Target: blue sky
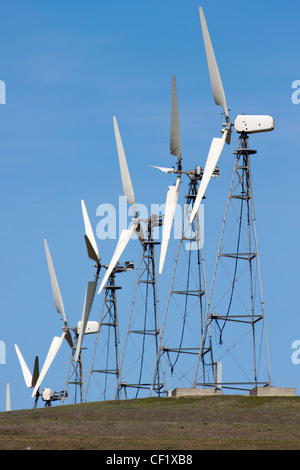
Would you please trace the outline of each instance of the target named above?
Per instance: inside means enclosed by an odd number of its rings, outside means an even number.
[[[61,322],[54,305],[42,239],[47,238],[70,324],[74,325],[80,319],[86,283],[93,278],[93,267],[86,254],[80,200],[84,198],[94,230],[99,222],[96,211],[99,204],[108,203],[117,207],[122,189],[113,129],[113,115],[117,116],[137,201],[146,205],[164,202],[168,185],[173,183],[172,179],[151,169],[147,165],[169,166],[175,163],[169,151],[171,91],[172,73],[176,74],[184,166],[193,169],[196,164],[204,166],[212,137],[220,136],[221,108],[215,106],[211,91],[199,18],[198,7],[203,6],[218,63],[232,120],[238,114],[271,114],[275,119],[275,130],[271,133],[252,136],[251,143],[258,151],[252,167],[257,225],[273,380],[274,386],[299,388],[300,367],[292,363],[292,341],[300,339],[298,290],[299,268],[299,187],[298,183],[300,106],[292,103],[292,82],[299,79],[299,4],[290,0],[281,5],[274,2],[206,1],[120,1],[14,1],[3,0],[1,4],[0,27],[1,66],[0,79],[6,83],[6,104],[0,106],[0,161],[2,229],[0,233],[1,267],[1,319],[0,338],[6,344],[6,364],[0,364],[0,410],[4,409],[6,382],[10,383],[12,409],[31,408],[31,391],[26,389],[13,345],[17,343],[30,368],[37,354],[43,362],[53,336],[61,334]],[[230,148],[225,148],[219,162],[221,176],[209,185],[205,207],[205,254],[208,284],[210,285],[233,164],[232,152],[237,147],[237,136],[234,132]],[[49,385],[57,391],[64,388],[69,352],[66,345],[49,372]],[[120,300],[126,318],[136,271],[124,278]],[[116,240],[97,240],[102,262],[110,262]],[[159,279],[162,311],[166,302],[169,278],[162,275]],[[140,249],[137,241],[132,241],[123,259],[139,259]],[[90,319],[98,319],[102,300],[98,295]]]

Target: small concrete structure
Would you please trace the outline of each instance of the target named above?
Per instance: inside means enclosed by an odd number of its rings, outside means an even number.
[[[263,397],[276,396],[296,396],[296,388],[286,388],[284,387],[282,388],[270,386],[266,386],[268,387],[256,387],[251,390],[250,391],[250,396],[259,396]]]
[[[207,388],[177,388],[173,390],[172,389],[171,396],[174,397],[191,397],[206,396],[219,395],[223,395],[222,391],[220,390],[211,389]]]
[[[216,390],[212,388],[176,388],[168,392],[168,396],[173,398],[184,397],[189,397],[212,396],[222,396],[223,394],[221,389]],[[296,396],[296,388],[277,387],[271,386],[264,387],[256,387],[250,390],[250,396],[265,397],[276,397],[274,396],[289,397]]]

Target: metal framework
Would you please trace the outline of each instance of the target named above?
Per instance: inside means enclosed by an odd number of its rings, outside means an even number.
[[[82,344],[80,341],[80,348],[79,355],[76,361],[76,352],[80,334],[79,336],[78,326],[76,327],[70,328],[73,332],[74,335],[73,346],[71,350],[71,357],[67,377],[64,393],[62,400],[63,405],[64,401],[69,395],[70,386],[73,385],[74,387],[74,403],[76,404],[78,400],[78,395],[80,403],[84,401],[86,392],[84,382],[83,364],[82,353]],[[94,281],[95,289],[97,284],[101,268],[102,267],[99,260],[97,260],[97,264],[95,265],[96,269],[97,267]],[[83,326],[83,321],[81,321],[81,329]]]
[[[77,361],[75,361],[75,356],[78,338],[77,328],[73,329],[75,336],[74,341],[74,345],[71,352],[71,357],[67,377],[64,393],[62,400],[63,405],[65,400],[69,395],[69,389],[72,384],[74,387],[74,403],[77,403],[79,397],[79,402],[82,403],[84,398],[84,379],[82,357],[82,350],[81,350]]]
[[[198,213],[191,225],[189,221],[197,193],[198,182],[203,176],[203,168],[196,167],[194,171],[184,171],[190,178],[184,211],[181,232],[171,279],[171,283],[163,323],[163,333],[159,351],[158,358],[165,356],[169,365],[170,376],[168,382],[169,389],[178,386],[190,387],[193,385],[194,373],[199,354],[204,325],[206,309],[206,299],[207,293],[204,254],[203,248],[204,238],[203,217]],[[210,376],[211,372],[207,366],[203,363],[203,374]],[[217,167],[214,172],[214,178],[220,174]],[[165,389],[165,395],[169,390]]]
[[[162,224],[162,219],[154,215],[146,221],[147,225],[147,238],[142,244],[142,252],[138,270],[137,279],[132,302],[124,345],[121,363],[123,379],[117,387],[116,393],[123,392],[126,398],[136,398],[141,396],[142,391],[147,390],[154,391],[159,397],[162,393],[162,389],[165,387],[164,378],[164,368],[163,361],[156,361],[157,356],[161,339],[161,328],[155,258],[155,245],[160,243],[153,240],[152,232],[153,228]]]
[[[249,148],[247,134],[241,132],[239,140],[239,147],[234,153],[236,157],[221,233],[216,261],[208,304],[204,328],[194,382],[194,386],[202,386],[243,390],[250,390],[255,387],[271,385],[271,373],[267,335],[263,294],[257,240],[250,161],[250,157],[257,152]],[[209,364],[213,364],[214,374],[214,380],[210,383],[200,376],[199,368]],[[212,357],[207,354],[213,349],[219,353],[217,362],[212,361]],[[222,366],[223,376],[217,370],[216,364]]]
[[[92,375],[99,387],[100,393],[99,400],[114,399],[112,398],[120,399],[119,394],[114,396],[115,389],[118,389],[121,378],[120,353],[120,339],[116,291],[122,287],[115,285],[115,274],[134,269],[133,262],[125,262],[125,264],[117,264],[110,276],[105,287],[104,301],[102,307],[98,330],[96,336],[89,375],[84,399],[86,401]],[[100,382],[97,380],[96,375],[101,376]]]

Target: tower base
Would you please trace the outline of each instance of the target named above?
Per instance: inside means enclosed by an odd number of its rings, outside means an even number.
[[[292,388],[280,387],[268,386],[270,387],[256,387],[251,390],[250,391],[250,396],[268,396],[266,397],[273,396],[296,396],[296,388]]]
[[[222,391],[220,390],[211,389],[207,388],[177,388],[171,391],[171,397],[189,397],[208,396],[219,395],[223,395]]]

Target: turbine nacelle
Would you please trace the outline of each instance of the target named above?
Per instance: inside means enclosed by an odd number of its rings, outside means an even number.
[[[234,127],[237,133],[244,133],[248,134],[255,133],[268,132],[274,130],[275,125],[275,121],[271,116],[267,115],[238,115],[234,122]]]
[[[45,388],[42,392],[41,396],[43,401],[45,402],[45,406],[51,406],[51,402],[54,401],[63,400],[68,397],[68,392],[63,391],[59,392],[55,392],[55,391],[49,388]]]
[[[88,321],[86,324],[84,333],[83,333],[84,335],[89,334],[97,333],[99,328],[99,323],[96,321]],[[82,321],[79,321],[77,325],[77,334],[81,334],[80,333],[82,330]]]

